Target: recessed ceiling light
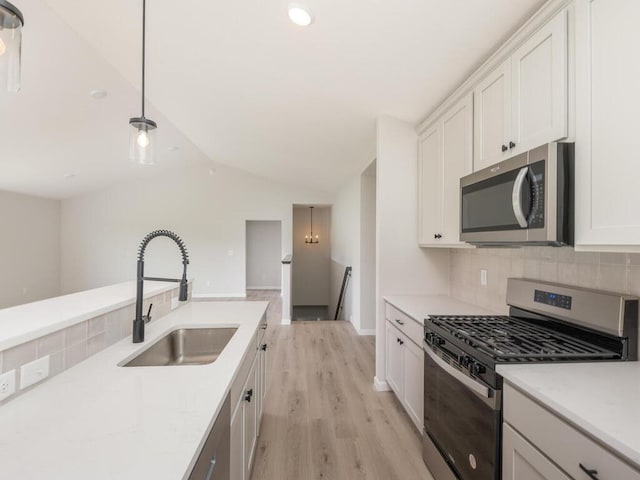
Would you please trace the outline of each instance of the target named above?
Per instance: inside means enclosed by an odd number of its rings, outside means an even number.
[[[288,15],[292,22],[299,26],[309,26],[313,21],[313,16],[308,8],[299,4],[293,3],[289,5]]]
[[[66,173],[65,175],[64,173],[64,178],[67,179],[72,179],[76,178],[77,174],[75,173]]]
[[[174,152],[175,151],[179,150],[179,147],[177,146],[170,146],[169,148],[168,146],[168,151]]]
[[[90,96],[95,99],[104,99],[108,94],[107,90],[101,89],[90,90]]]

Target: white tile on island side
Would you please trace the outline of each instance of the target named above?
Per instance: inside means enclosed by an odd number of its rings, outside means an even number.
[[[36,341],[31,341],[7,350],[3,352],[3,361],[2,368],[4,373],[13,369],[17,369],[23,365],[37,359],[37,354],[36,356],[37,348]]]
[[[38,358],[53,354],[54,353],[63,351],[65,346],[65,335],[64,330],[62,330],[48,335],[37,340],[37,354]]]
[[[73,326],[66,328],[64,332],[65,338],[65,349],[69,347],[77,344],[86,341],[88,333],[88,322],[85,321]]]

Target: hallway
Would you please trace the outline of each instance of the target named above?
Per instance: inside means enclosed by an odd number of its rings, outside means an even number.
[[[375,337],[358,336],[350,323],[340,321],[320,322],[296,322],[290,326],[279,326],[279,292],[254,291],[248,300],[270,300],[268,336],[268,388],[264,413],[251,480],[346,480],[369,479],[392,480],[432,480],[421,458],[421,437],[391,392],[376,392],[373,388]]]

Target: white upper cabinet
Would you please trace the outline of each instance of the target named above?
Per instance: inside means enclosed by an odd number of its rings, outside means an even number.
[[[460,191],[459,182],[461,177],[472,172],[473,144],[473,97],[470,93],[459,102],[442,115],[420,138],[419,153],[419,245],[424,246],[453,247],[467,245],[459,240],[460,232]]]
[[[503,63],[482,80],[474,89],[474,170],[480,170],[512,156],[548,142],[556,141],[566,138],[568,133],[568,28],[567,11],[563,10],[541,28],[523,44]]]
[[[559,140],[567,137],[568,131],[568,30],[567,11],[562,11],[515,52],[511,58],[512,78],[512,129],[509,141],[515,143],[515,147],[511,147],[513,155],[548,142]]]
[[[508,145],[511,134],[511,75],[510,60],[508,60],[491,73],[474,89],[474,167],[476,171],[501,161],[508,155]]]
[[[640,74],[640,56],[637,49],[640,44],[640,2],[625,0],[577,0],[576,6],[576,245],[596,250],[600,246],[629,251],[640,251],[640,116],[637,111],[640,106],[640,90],[637,85]]]
[[[442,235],[443,230],[443,182],[442,159],[442,125],[438,123],[426,131],[419,139],[418,189],[419,203],[419,235],[418,244],[423,245],[433,243],[437,235]]]

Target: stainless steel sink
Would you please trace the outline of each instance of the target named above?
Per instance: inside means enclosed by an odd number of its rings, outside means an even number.
[[[124,367],[151,366],[203,365],[212,363],[216,360],[237,330],[237,328],[181,328],[170,332],[124,365]]]

